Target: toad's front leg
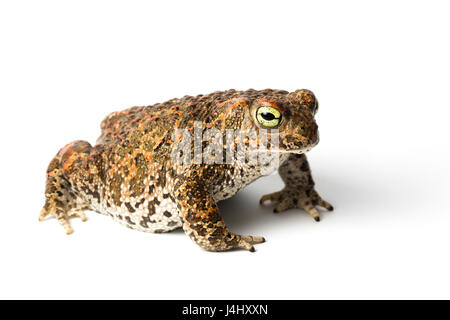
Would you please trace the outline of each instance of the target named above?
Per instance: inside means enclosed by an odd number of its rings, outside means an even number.
[[[186,234],[198,245],[208,251],[225,251],[235,249],[245,249],[251,251],[256,251],[252,245],[265,242],[264,237],[252,236],[241,236],[228,231],[220,214],[217,206],[210,193],[209,189],[204,182],[197,177],[183,177],[184,180],[176,190],[176,198],[180,206],[181,215],[183,222],[183,228]]]
[[[314,206],[320,206],[330,211],[334,209],[331,204],[321,198],[314,188],[314,182],[312,178],[310,168],[307,160],[305,154],[293,154],[279,167],[279,173],[286,185],[284,189],[278,192],[265,195],[261,198],[260,203],[262,204],[267,201],[276,202],[277,204],[274,210],[275,213],[281,212],[293,208],[299,208],[303,209],[311,215],[316,221],[320,221],[319,211]]]

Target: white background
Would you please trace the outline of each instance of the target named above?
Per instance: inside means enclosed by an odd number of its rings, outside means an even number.
[[[1,125],[0,298],[206,298],[305,299],[326,298],[450,298],[449,131],[450,7],[446,1],[276,1],[75,1],[2,1],[0,5],[0,91]],[[37,218],[44,201],[45,170],[51,158],[64,144],[80,138],[94,143],[100,131],[99,123],[107,113],[136,105],[148,105],[172,98],[234,88],[276,88],[290,90],[307,87],[316,93],[321,108],[317,117],[322,142],[308,154],[319,193],[336,207],[333,213],[323,213],[320,224],[298,209],[274,216],[269,208],[259,207],[259,196],[283,187],[278,175],[262,178],[220,206],[226,222],[233,232],[265,236],[268,242],[257,246],[257,252],[208,253],[195,245],[181,231],[167,234],[147,234],[130,230],[103,216],[89,212],[87,223],[71,219],[74,233],[68,237],[54,218],[39,223]]]

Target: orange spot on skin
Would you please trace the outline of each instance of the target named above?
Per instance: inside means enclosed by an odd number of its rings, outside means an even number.
[[[72,156],[70,157],[66,160],[62,169],[64,170],[62,171],[66,171],[69,170],[73,162]]]
[[[273,101],[266,99],[259,99],[257,100],[258,104],[259,104],[263,106],[267,106],[272,107],[282,112],[286,111],[285,110],[282,106],[280,106],[274,101]]]
[[[234,98],[236,99],[229,100],[224,102],[219,105],[221,107],[226,105],[232,103],[225,112],[225,116],[227,116],[231,111],[235,110],[239,107],[241,106],[244,107],[248,107],[246,100],[243,98]]]

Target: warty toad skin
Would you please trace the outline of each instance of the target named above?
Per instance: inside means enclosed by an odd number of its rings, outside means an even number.
[[[274,212],[278,213],[293,208],[300,208],[309,213],[316,221],[320,220],[317,205],[332,211],[332,206],[321,198],[315,190],[310,168],[305,153],[319,142],[318,129],[314,116],[319,106],[316,98],[310,90],[285,91],[268,89],[259,91],[251,89],[246,91],[231,90],[196,96],[188,96],[149,106],[135,107],[108,115],[101,124],[101,134],[94,147],[85,141],[75,141],[68,144],[59,151],[48,166],[45,194],[46,200],[39,217],[40,222],[48,215],[54,215],[68,235],[73,232],[68,220],[74,216],[86,221],[85,210],[91,210],[110,216],[116,221],[135,230],[156,233],[166,232],[182,227],[187,235],[199,246],[210,251],[224,251],[239,248],[254,251],[254,245],[265,241],[263,237],[237,235],[227,229],[218,209],[217,202],[230,197],[238,191],[271,169],[271,165],[238,161],[215,163],[209,161],[182,163],[173,160],[174,149],[179,143],[175,130],[184,129],[194,133],[194,126],[201,121],[201,133],[210,128],[225,135],[231,130],[250,129],[258,133],[267,130],[269,138],[279,132],[277,155],[280,163],[278,170],[285,184],[284,190],[262,196],[260,203],[271,202],[276,204]],[[236,140],[224,139],[223,149],[236,151]],[[207,161],[211,154],[201,150],[200,158]],[[204,140],[202,147],[207,150],[208,142]]]

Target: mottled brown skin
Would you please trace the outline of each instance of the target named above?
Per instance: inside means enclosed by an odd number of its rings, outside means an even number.
[[[212,251],[223,251],[238,248],[254,251],[253,244],[264,242],[262,237],[237,235],[227,230],[218,209],[217,201],[230,197],[242,188],[261,176],[262,166],[238,163],[206,164],[204,155],[203,163],[180,164],[173,162],[171,154],[178,141],[172,141],[175,128],[194,129],[194,121],[203,121],[203,129],[214,128],[225,134],[227,129],[253,128],[258,132],[262,127],[255,118],[256,109],[263,105],[271,105],[282,113],[283,120],[277,129],[280,133],[279,150],[281,162],[279,172],[286,186],[282,191],[262,196],[261,203],[268,201],[278,202],[274,211],[279,212],[292,208],[303,208],[319,222],[318,205],[332,211],[332,206],[320,198],[316,191],[305,153],[318,143],[318,130],[314,118],[318,103],[313,93],[307,90],[300,90],[290,93],[286,91],[268,89],[259,91],[250,89],[246,91],[231,90],[193,97],[189,96],[146,107],[135,107],[108,115],[101,125],[102,132],[94,148],[87,141],[75,141],[62,148],[51,162],[47,170],[46,201],[39,218],[43,220],[49,214],[54,214],[69,235],[73,231],[68,221],[70,217],[80,217],[85,220],[84,210],[92,210],[111,216],[117,221],[133,229],[150,232],[163,232],[182,227],[192,240],[204,249]]]

